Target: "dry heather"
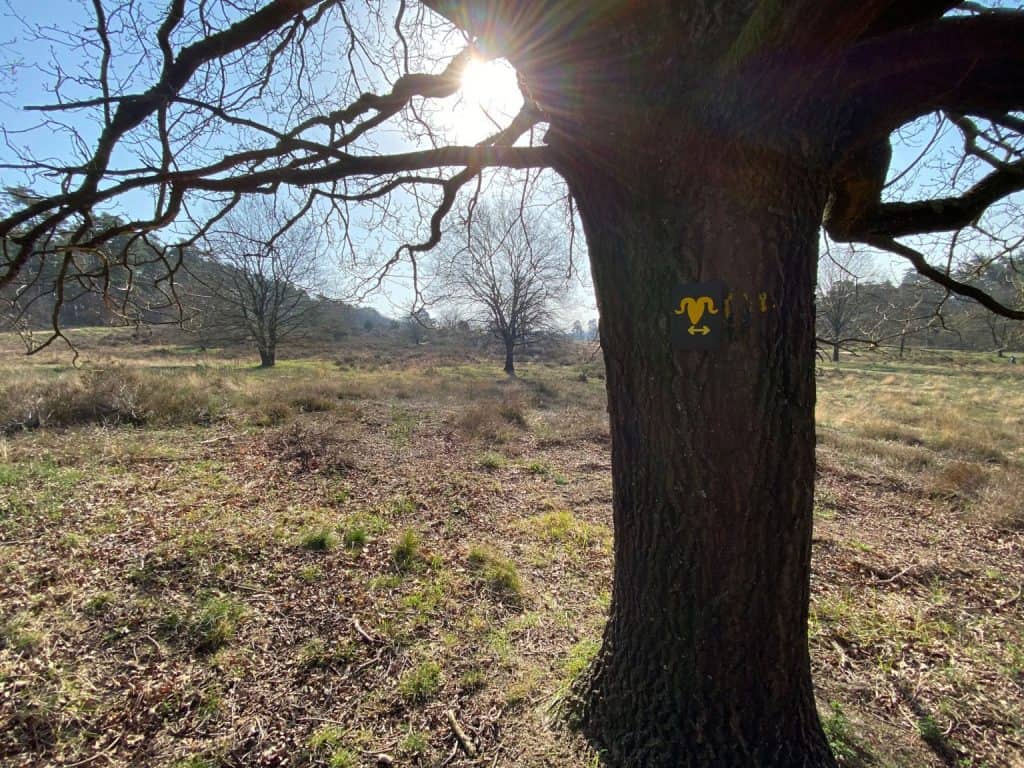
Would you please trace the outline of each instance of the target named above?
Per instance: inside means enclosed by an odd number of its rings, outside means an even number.
[[[23,391],[42,401],[73,389],[75,406],[0,437],[0,761],[6,765],[371,766],[384,754],[397,765],[586,766],[597,764],[582,742],[553,719],[551,705],[594,655],[608,603],[611,560],[609,445],[601,378],[574,365],[526,365],[519,381],[507,382],[494,364],[428,362],[391,367],[309,359],[261,372],[231,359],[109,348],[97,344],[108,360],[79,373],[34,360],[6,363],[4,409],[24,407]],[[819,381],[820,439],[811,621],[812,656],[823,721],[842,766],[999,766],[1024,764],[1024,527],[1021,523],[1023,381],[1019,370],[978,361],[966,368],[875,360],[823,367]],[[473,758],[459,748],[449,712],[474,746]],[[130,383],[124,401],[110,395],[113,379]],[[112,369],[117,351],[131,362]]]

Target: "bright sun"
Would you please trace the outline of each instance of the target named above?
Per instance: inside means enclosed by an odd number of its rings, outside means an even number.
[[[515,70],[504,60],[485,60],[472,58],[467,64],[462,76],[461,102],[454,111],[454,125],[460,141],[473,142],[478,141],[504,127],[520,108],[523,102],[517,83]]]

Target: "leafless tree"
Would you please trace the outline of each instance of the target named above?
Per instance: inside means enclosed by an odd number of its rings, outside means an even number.
[[[978,348],[990,348],[1002,357],[1005,351],[1018,345],[1024,340],[1024,321],[1012,319],[988,311],[974,302],[964,304],[963,332],[968,335],[971,346]],[[962,279],[979,287],[1005,304],[1024,303],[1024,275],[1008,268],[1004,260],[976,256],[965,263],[962,269]]]
[[[465,222],[465,239],[452,237],[442,258],[441,273],[448,299],[462,306],[502,344],[505,353],[504,370],[509,376],[515,376],[515,351],[540,333],[554,329],[556,311],[566,295],[569,283],[570,268],[564,233],[555,228],[541,210],[517,205],[491,205],[477,207],[472,218]]]
[[[291,217],[269,198],[250,198],[235,207],[207,231],[200,243],[209,260],[197,263],[189,269],[208,293],[202,297],[204,336],[253,343],[258,350],[262,367],[274,366],[279,343],[308,331],[308,322],[317,305],[309,293],[320,286],[321,268],[320,238],[312,220]]]
[[[828,345],[831,349],[832,361],[839,362],[841,348],[854,342],[877,343],[881,316],[876,314],[877,302],[872,302],[864,283],[870,272],[870,259],[866,253],[851,248],[828,248],[819,260],[815,297],[819,343]]]
[[[460,307],[453,305],[447,305],[440,311],[438,324],[440,328],[449,333],[454,333],[465,327],[468,322],[463,311]]]
[[[76,260],[127,233],[138,237],[165,227],[179,233],[160,253],[173,276],[178,249],[198,241],[212,225],[201,212],[230,210],[246,195],[301,189],[309,210],[330,209],[329,234],[352,253],[360,250],[360,232],[390,231],[413,209],[425,220],[380,264],[377,275],[436,246],[461,189],[473,189],[487,169],[555,170],[564,180],[585,233],[600,316],[613,448],[615,571],[605,640],[590,672],[575,689],[579,724],[614,765],[835,766],[815,709],[806,635],[814,472],[814,276],[822,225],[836,242],[861,242],[900,255],[931,280],[1004,316],[1024,319],[1024,312],[957,276],[965,251],[992,253],[1018,272],[1024,170],[1024,16],[1019,3],[912,0],[854,3],[837,0],[699,0],[512,2],[505,0],[371,0],[358,6],[333,0],[172,0],[166,4],[92,2],[93,17],[63,36],[52,24],[19,30],[19,39],[55,51],[53,96],[36,109],[40,131],[67,136],[67,154],[26,150],[26,135],[8,135],[3,166],[37,196],[0,220],[0,290],[41,260],[55,289],[90,274],[98,290],[120,256],[85,265]],[[485,136],[457,141],[443,123],[472,57],[505,57],[518,73],[524,106]],[[680,350],[669,342],[675,286],[713,280],[726,284],[743,310],[722,314],[722,343],[714,349]],[[146,191],[154,206],[117,224],[97,226],[98,213]],[[894,167],[890,139],[906,143],[921,135],[920,162]]]
[[[898,350],[899,360],[904,358],[908,339],[913,340],[922,336],[927,340],[929,330],[943,325],[944,320],[942,312],[950,292],[912,270],[906,274],[900,284],[895,287],[884,307],[884,311],[890,328],[888,335],[889,339],[898,339]]]

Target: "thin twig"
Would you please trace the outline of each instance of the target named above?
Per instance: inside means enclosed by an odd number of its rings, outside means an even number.
[[[886,579],[880,580],[876,579],[875,584],[879,585],[892,583],[898,580],[907,574],[912,570],[917,567],[916,563],[908,566],[893,576]]]
[[[453,732],[460,746],[469,757],[475,757],[477,752],[476,748],[469,739],[457,720],[454,711],[450,709],[445,712],[446,717]]]
[[[1019,600],[1022,595],[1022,591],[1024,587],[1018,587],[1016,594],[1013,597],[997,602],[995,606],[996,609],[1002,609],[1007,607]]]
[[[353,624],[357,632],[370,644],[377,644],[379,641],[366,632],[361,625],[358,618],[353,617]]]

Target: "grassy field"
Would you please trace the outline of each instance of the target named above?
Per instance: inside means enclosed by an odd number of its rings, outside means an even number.
[[[600,369],[592,362],[524,365],[519,381],[507,382],[495,362],[441,359],[422,348],[393,364],[382,350],[292,361],[266,372],[239,358],[167,344],[137,345],[119,335],[96,331],[81,336],[85,368],[71,371],[66,356],[21,358],[8,338],[0,362],[0,506],[0,760],[4,765],[321,766],[421,765],[588,766],[600,763],[552,717],[551,705],[595,652],[608,602],[611,551],[609,442]],[[822,719],[843,766],[1024,766],[1024,367],[989,359],[932,355],[900,362],[863,357],[819,370],[819,461],[811,619],[812,657]],[[471,745],[472,756],[458,746],[453,719]]]

